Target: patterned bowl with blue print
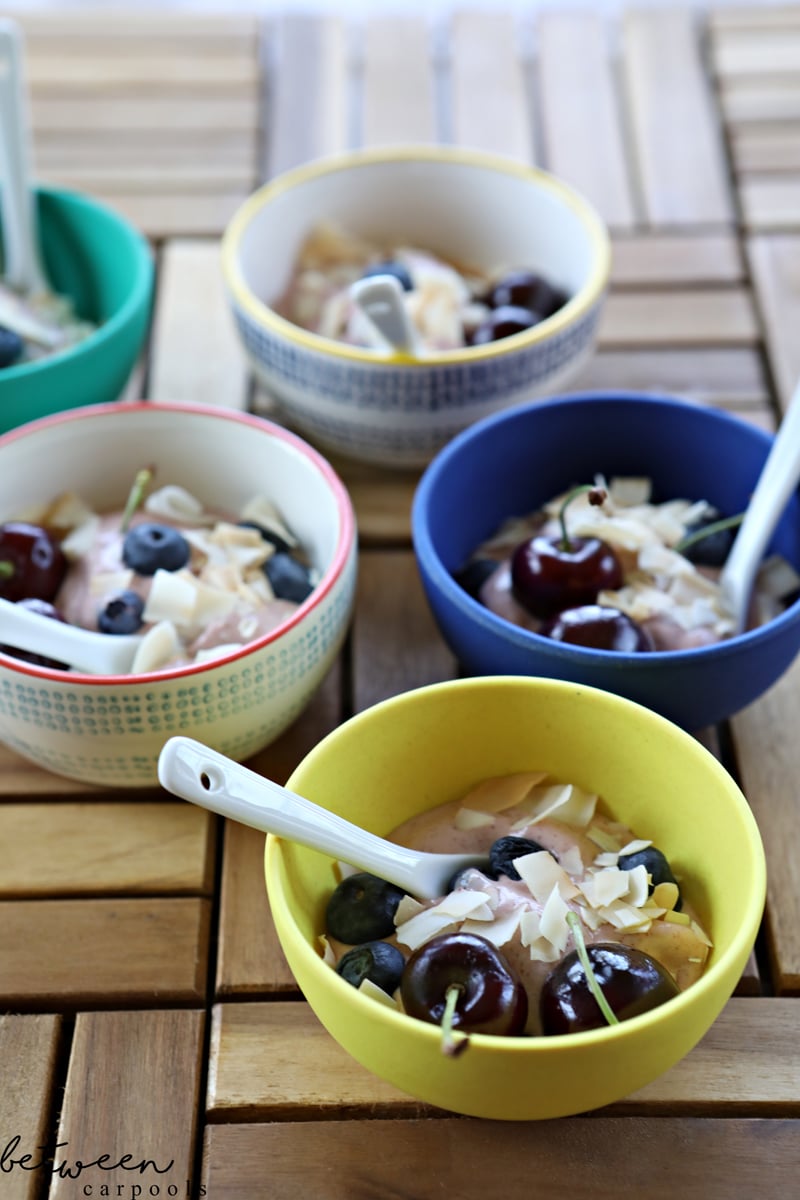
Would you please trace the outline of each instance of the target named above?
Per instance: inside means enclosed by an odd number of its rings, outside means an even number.
[[[325,450],[386,467],[423,466],[453,436],[476,421],[508,406],[560,388],[590,357],[609,275],[610,251],[607,230],[591,206],[570,186],[545,172],[508,159],[456,147],[405,147],[362,151],[326,158],[284,173],[249,197],[230,223],[223,240],[223,268],[236,325],[247,356],[260,382],[292,425]],[[413,246],[495,278],[502,269],[533,269],[569,297],[561,308],[533,327],[489,343],[408,356],[389,349],[366,348],[308,331],[277,312],[291,283],[304,241],[321,226],[342,229],[373,245]]]
[[[99,676],[35,665],[0,651],[0,740],[17,753],[55,774],[114,788],[156,786],[158,755],[168,736],[187,733],[242,761],[271,743],[303,710],[327,674],[343,642],[352,612],[357,566],[356,524],[348,493],[329,463],[312,447],[292,433],[261,418],[221,409],[149,403],[106,405],[74,410],[27,424],[0,437],[0,523],[21,516],[65,492],[77,493],[98,514],[123,507],[138,470],[154,464],[158,485],[179,484],[210,509],[237,514],[254,495],[268,496],[304,549],[315,575],[315,589],[270,633],[206,661],[142,674]]]

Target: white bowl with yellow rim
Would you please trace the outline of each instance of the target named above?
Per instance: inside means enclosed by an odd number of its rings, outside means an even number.
[[[558,389],[577,372],[591,353],[609,274],[610,246],[607,231],[591,205],[570,186],[546,172],[508,159],[459,148],[409,146],[355,152],[322,159],[283,174],[250,196],[229,223],[222,245],[223,269],[236,324],[252,368],[291,423],[325,449],[388,467],[422,466],[459,431],[495,411]],[[308,331],[275,310],[289,283],[306,237],[322,223],[339,226],[374,244],[403,244],[431,251],[450,263],[466,263],[490,276],[514,268],[534,269],[570,297],[562,308],[532,328],[487,344],[426,353],[418,358],[354,346]]]

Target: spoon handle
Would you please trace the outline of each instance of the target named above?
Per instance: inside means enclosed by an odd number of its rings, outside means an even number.
[[[374,835],[190,738],[174,736],[165,743],[158,760],[159,782],[170,792],[213,812],[264,832],[282,836],[377,875],[419,895],[417,866],[429,856],[394,844]]]
[[[800,384],[792,397],[759,478],[720,579],[723,597],[734,615],[739,630],[744,627],[754,576],[771,536],[800,477]]]
[[[30,182],[29,148],[30,138],[24,78],[24,56],[22,35],[17,22],[3,18],[0,22],[0,201],[2,206],[4,238],[5,278],[11,286],[23,292],[43,292],[48,288],[39,253],[34,195]]]
[[[0,645],[4,644],[64,663],[91,674],[124,674],[129,672],[137,649],[141,643],[140,639],[127,636],[112,636],[89,631],[28,610],[22,606],[0,598]]]
[[[395,352],[401,355],[419,357],[420,350],[417,335],[404,305],[402,284],[391,275],[377,275],[359,280],[352,284],[350,292],[352,298]]]

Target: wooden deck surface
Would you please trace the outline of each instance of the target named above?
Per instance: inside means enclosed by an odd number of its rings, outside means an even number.
[[[599,1114],[544,1124],[503,1125],[460,1118],[423,1106],[369,1075],[334,1044],[301,999],[277,943],[262,884],[263,838],[154,793],[131,797],[57,778],[0,749],[0,1124],[0,1200],[76,1200],[84,1195],[209,1197],[213,1200],[363,1200],[540,1196],[771,1200],[796,1195],[800,1142],[800,739],[800,661],[768,695],[722,728],[699,733],[740,781],[760,824],[768,858],[769,892],[764,928],[737,993],[699,1047],[661,1079]],[[614,235],[613,282],[594,359],[571,385],[671,391],[774,429],[800,370],[800,7],[631,8],[616,21],[567,4],[523,20],[495,5],[458,11],[445,22],[379,15],[349,25],[336,16],[38,10],[19,14],[27,34],[37,172],[42,179],[85,189],[116,206],[146,231],[158,252],[158,292],[148,351],[129,385],[130,397],[217,404],[275,415],[269,399],[253,386],[228,316],[220,276],[219,236],[241,200],[266,177],[318,155],[356,145],[448,140],[535,161],[576,184],[597,206]],[[298,723],[250,765],[280,781],[341,718],[403,690],[454,676],[459,669],[436,632],[418,581],[409,539],[409,509],[418,474],[384,472],[336,460],[357,508],[362,549],[357,614],[342,658]],[[57,1142],[74,1173],[19,1165],[22,1154]]]

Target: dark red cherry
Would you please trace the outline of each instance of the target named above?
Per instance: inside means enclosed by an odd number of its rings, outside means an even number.
[[[490,292],[487,301],[492,308],[510,305],[522,307],[538,314],[541,319],[545,319],[560,309],[568,301],[568,296],[542,276],[530,271],[518,270],[509,273],[496,283]]]
[[[626,614],[610,606],[588,604],[561,611],[543,625],[539,632],[543,635],[559,642],[601,650],[629,653],[653,651],[655,647],[652,637],[646,630]]]
[[[492,309],[471,335],[470,340],[472,345],[483,345],[525,331],[540,322],[541,317],[526,308],[507,305]]]
[[[520,544],[512,555],[511,574],[514,593],[519,602],[535,616],[546,619],[565,609],[594,603],[600,591],[617,589],[624,583],[622,566],[611,547],[598,538],[571,537],[566,541],[561,537],[551,537],[539,534]]]
[[[68,564],[59,543],[43,527],[20,521],[13,521],[0,525],[0,597],[15,602],[23,599],[34,598],[49,601],[53,600],[63,580]]]
[[[404,1010],[410,1015],[432,1024],[441,1024],[445,1011],[448,990],[453,986],[459,990],[452,1021],[452,1028],[470,1032],[513,1036],[523,1032],[527,1018],[528,1002],[525,988],[501,952],[485,938],[470,933],[458,932],[436,936],[422,945],[409,957],[401,982],[401,993]]]
[[[617,943],[598,943],[587,948],[593,972],[612,1011],[620,1021],[636,1016],[660,1005],[678,994],[679,990],[672,976],[657,960],[642,951]],[[567,1034],[606,1026],[607,1021],[591,991],[578,952],[574,950],[565,956],[547,976],[540,997],[540,1016],[543,1030],[546,1035]]]

